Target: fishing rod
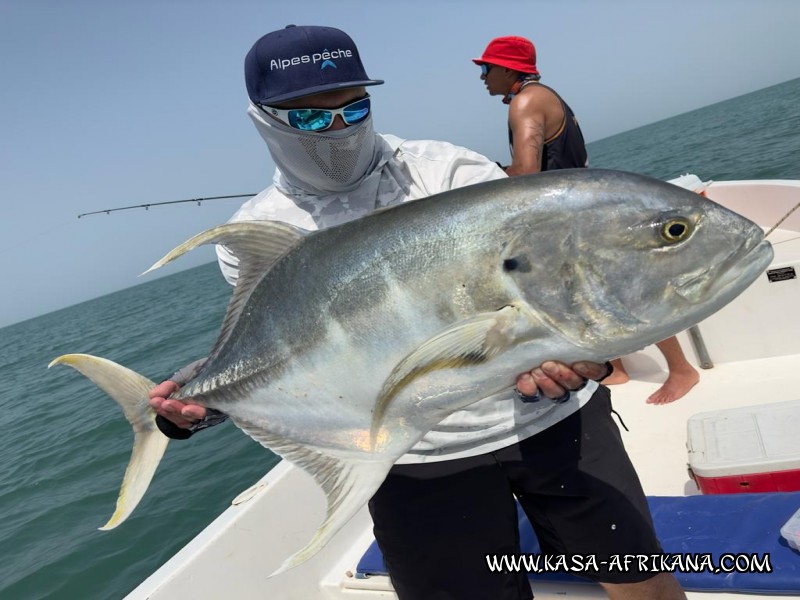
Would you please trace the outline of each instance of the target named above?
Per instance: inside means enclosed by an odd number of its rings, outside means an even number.
[[[800,202],[796,205],[783,217],[766,233],[764,237],[767,237],[774,231],[793,213],[800,207],[800,203]]]
[[[86,216],[98,214],[108,214],[119,211],[143,208],[148,211],[150,207],[173,204],[195,202],[200,206],[202,202],[207,201],[238,198],[251,197],[257,195],[252,193],[251,194],[233,195],[210,197],[186,199],[184,200],[170,201],[137,205],[107,209],[79,214],[78,219]]]

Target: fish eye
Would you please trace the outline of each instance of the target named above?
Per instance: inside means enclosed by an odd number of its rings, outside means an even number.
[[[678,243],[688,238],[692,231],[691,222],[684,218],[673,218],[662,225],[660,233],[663,240],[671,244]]]

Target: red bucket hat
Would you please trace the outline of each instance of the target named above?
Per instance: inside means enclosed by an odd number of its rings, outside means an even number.
[[[493,39],[487,46],[481,58],[472,59],[475,64],[488,64],[497,65],[528,74],[539,74],[536,65],[536,51],[533,43],[528,39],[517,36],[506,36]]]

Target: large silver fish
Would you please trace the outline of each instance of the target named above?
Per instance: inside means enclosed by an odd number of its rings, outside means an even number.
[[[251,437],[312,475],[328,496],[327,516],[307,546],[284,562],[281,571],[313,556],[379,487],[393,463],[444,417],[482,398],[513,387],[516,376],[548,359],[600,361],[624,355],[678,333],[717,311],[751,284],[768,266],[773,252],[757,224],[678,186],[627,173],[581,169],[500,180],[464,188],[383,210],[357,221],[312,233],[278,222],[229,223],[200,234],[171,252],[152,268],[159,267],[203,243],[224,243],[240,258],[240,275],[217,341],[200,373],[175,395],[224,412]],[[155,383],[110,361],[85,355],[64,355],[52,362],[72,365],[113,396],[135,429],[135,444],[114,514],[105,528],[115,527],[129,515],[145,492],[168,441],[156,428],[146,393]]]

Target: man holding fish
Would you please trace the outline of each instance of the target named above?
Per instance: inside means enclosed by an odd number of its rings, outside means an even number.
[[[370,501],[376,536],[400,599],[451,598],[529,599],[532,595],[526,573],[490,573],[485,564],[485,554],[519,554],[515,496],[533,524],[544,553],[566,555],[660,554],[645,498],[613,420],[608,389],[595,383],[610,372],[606,365],[582,361],[571,366],[549,360],[517,378],[516,388],[484,398],[446,417],[399,459]],[[365,88],[384,82],[368,78],[353,40],[342,31],[328,27],[289,26],[260,38],[246,56],[245,74],[250,104],[248,111],[277,165],[273,185],[243,205],[230,221],[282,221],[306,230],[320,230],[363,217],[376,210],[453,189],[507,177],[495,163],[469,150],[438,141],[411,141],[373,132],[370,99]],[[149,404],[157,411],[159,428],[170,437],[183,438],[226,417],[222,413],[170,397],[197,373],[202,360],[152,389]],[[605,569],[589,576],[600,583],[612,598],[684,598],[676,579],[669,573],[614,572]],[[223,275],[236,286],[241,262],[231,249],[221,244],[217,250]],[[509,270],[520,268],[514,259],[507,260]]]

